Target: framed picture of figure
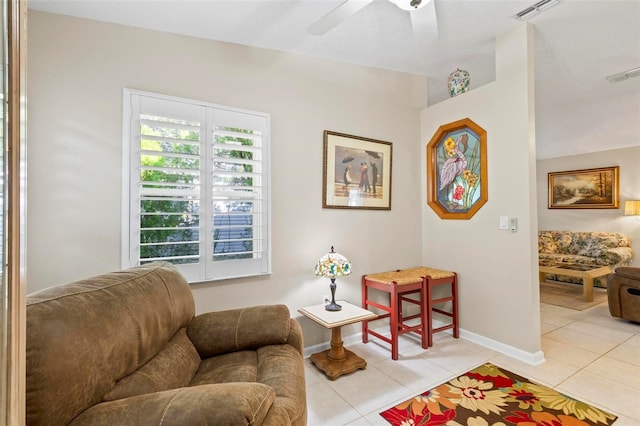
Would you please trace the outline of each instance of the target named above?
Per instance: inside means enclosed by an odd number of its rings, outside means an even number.
[[[324,135],[323,166],[323,208],[391,210],[391,200],[392,143],[390,142],[325,130]]]

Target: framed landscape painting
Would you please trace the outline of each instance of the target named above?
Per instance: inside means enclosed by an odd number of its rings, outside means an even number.
[[[548,173],[548,209],[614,209],[619,207],[619,166]]]
[[[392,157],[392,143],[368,138],[329,131],[324,131],[323,176],[323,208],[366,209],[391,210],[391,179]]]

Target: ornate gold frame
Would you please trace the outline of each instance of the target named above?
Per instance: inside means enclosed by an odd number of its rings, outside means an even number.
[[[548,209],[617,209],[619,205],[619,165],[610,167],[587,169],[548,173]]]

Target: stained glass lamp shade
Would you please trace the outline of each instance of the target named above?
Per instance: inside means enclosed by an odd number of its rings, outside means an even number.
[[[330,287],[332,300],[329,304],[325,306],[325,309],[329,311],[340,311],[342,307],[335,302],[335,292],[336,286],[335,279],[340,276],[345,276],[351,274],[352,270],[351,265],[348,259],[342,255],[334,251],[334,247],[332,245],[331,251],[323,256],[317,263],[315,267],[315,275],[326,277],[331,279]]]

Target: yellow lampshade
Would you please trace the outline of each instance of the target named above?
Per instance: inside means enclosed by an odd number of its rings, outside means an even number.
[[[625,209],[624,214],[630,216],[640,216],[640,200],[629,200],[625,202]]]

